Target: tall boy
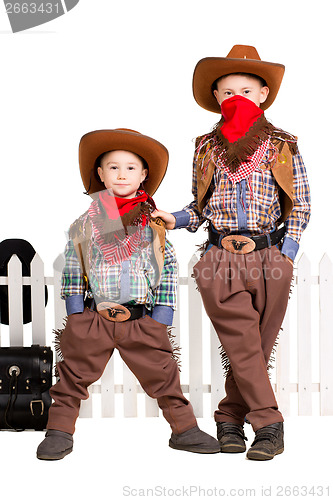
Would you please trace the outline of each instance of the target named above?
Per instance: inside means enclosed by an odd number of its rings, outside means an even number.
[[[247,454],[250,459],[267,460],[283,452],[283,418],[278,409],[266,368],[286,310],[294,261],[302,232],[307,226],[310,214],[310,194],[305,168],[297,147],[297,138],[275,127],[267,121],[263,113],[273,102],[278,92],[284,72],[284,65],[261,61],[255,47],[235,45],[226,58],[206,58],[198,62],[194,72],[193,91],[197,103],[205,109],[222,114],[221,119],[210,133],[197,138],[193,166],[193,189],[194,201],[179,212],[173,214],[157,211],[152,215],[163,217],[168,229],[184,227],[195,232],[204,221],[209,222],[209,240],[206,252],[194,268],[194,272],[204,305],[230,363],[226,379],[226,396],[219,404],[215,414],[218,438],[223,452],[242,452],[246,450],[243,423],[246,415],[255,432],[255,439]]]
[[[164,177],[168,161],[168,152],[163,145],[151,138],[127,129],[93,131],[82,137],[79,148],[80,171],[86,191],[95,198],[87,212],[77,219],[70,229],[70,238],[65,251],[66,262],[63,274],[62,295],[66,300],[68,319],[60,338],[60,347],[63,359],[57,366],[60,379],[50,391],[54,402],[49,411],[46,437],[37,450],[38,459],[54,460],[62,458],[72,451],[74,430],[81,400],[88,397],[87,387],[100,378],[115,347],[123,360],[136,376],[147,394],[156,399],[172,429],[169,445],[173,448],[198,453],[215,453],[220,451],[219,442],[199,429],[191,406],[181,391],[178,367],[173,356],[166,325],[171,325],[176,298],[176,261],[173,248],[166,238],[163,223],[150,217],[155,205],[151,197]],[[84,302],[85,294],[93,300],[89,308]]]

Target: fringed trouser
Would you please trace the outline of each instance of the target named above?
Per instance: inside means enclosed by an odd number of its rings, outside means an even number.
[[[270,424],[283,421],[282,414],[278,411],[278,407],[267,372],[267,365],[284,317],[288,301],[293,267],[281,254],[276,246],[242,255],[233,254],[224,249],[213,246],[194,267],[194,274],[206,310],[230,363],[225,385],[226,397],[221,400],[215,413],[215,421],[220,422],[230,422],[243,424],[245,415],[255,430]]]
[[[64,431],[73,434],[81,400],[89,398],[87,387],[100,378],[115,348],[119,350],[120,356],[137,378],[145,391],[151,398],[156,398],[165,418],[169,423],[174,433],[179,434],[197,425],[191,404],[184,396],[181,389],[177,362],[172,357],[172,350],[166,327],[147,315],[139,319],[116,323],[105,319],[96,312],[86,308],[83,313],[69,315],[65,329],[60,336],[60,347],[63,358],[57,365],[60,380],[51,388],[50,393],[54,401],[49,411],[47,428]]]

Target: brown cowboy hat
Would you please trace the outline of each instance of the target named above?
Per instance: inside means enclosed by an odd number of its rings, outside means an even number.
[[[245,45],[235,45],[226,57],[210,57],[202,59],[198,62],[194,71],[193,80],[193,92],[196,102],[202,107],[207,110],[219,113],[221,112],[220,106],[212,92],[212,85],[219,77],[234,73],[250,73],[259,76],[265,80],[269,89],[269,93],[265,102],[260,105],[263,110],[267,109],[274,101],[278,92],[284,73],[285,67],[281,64],[261,61],[257,51],[254,47]]]
[[[140,156],[147,162],[149,169],[149,175],[144,187],[148,194],[152,196],[155,192],[160,184],[165,174],[168,163],[168,151],[162,144],[155,140],[136,131],[129,129],[120,128],[111,130],[100,130],[89,132],[82,137],[79,146],[79,161],[80,171],[84,186],[89,195],[106,188],[100,180],[97,171],[96,160],[102,153],[114,150],[125,150],[136,154]]]

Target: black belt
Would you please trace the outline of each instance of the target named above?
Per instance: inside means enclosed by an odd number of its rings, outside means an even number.
[[[268,247],[273,246],[280,242],[284,235],[286,231],[285,225],[281,227],[281,228],[271,233],[251,236],[248,237],[256,244],[254,250],[260,250]],[[236,232],[227,234],[219,233],[213,230],[209,226],[209,243],[217,246],[221,249],[221,240],[226,236],[237,234],[242,234]]]
[[[129,306],[125,305],[126,309],[130,311],[131,314],[128,320],[132,320],[141,318],[142,317],[147,313],[146,309],[144,305],[139,305]]]

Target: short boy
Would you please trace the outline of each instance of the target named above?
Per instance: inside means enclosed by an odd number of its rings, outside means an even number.
[[[88,210],[70,228],[70,238],[65,251],[66,262],[63,272],[62,295],[66,300],[68,319],[59,344],[63,359],[57,366],[59,380],[50,391],[54,401],[49,411],[46,436],[36,452],[39,459],[54,460],[62,458],[72,451],[74,430],[81,400],[88,397],[87,387],[100,378],[114,349],[118,349],[121,357],[138,379],[147,394],[156,399],[173,432],[169,442],[171,448],[200,453],[215,453],[220,451],[219,442],[199,429],[191,405],[184,396],[181,390],[177,363],[173,357],[166,325],[171,325],[176,296],[176,261],[173,248],[166,238],[163,222],[152,218],[151,213],[156,207],[151,197],[164,177],[168,161],[168,152],[163,145],[151,138],[127,129],[93,131],[82,137],[79,148],[80,171],[86,190],[94,199]],[[84,301],[84,291],[90,298],[93,305],[86,307]]]
[[[193,271],[206,309],[229,361],[225,386],[227,395],[219,404],[215,416],[222,452],[242,452],[246,450],[243,424],[245,416],[255,430],[255,439],[247,454],[248,459],[267,460],[283,452],[283,419],[276,402],[266,369],[286,310],[293,271],[293,261],[297,252],[301,235],[308,223],[310,214],[310,194],[305,168],[297,147],[297,138],[271,125],[262,112],[272,104],[278,92],[284,72],[284,65],[261,61],[255,47],[236,45],[225,58],[206,58],[198,62],[194,72],[193,91],[197,103],[207,110],[222,114],[221,119],[210,133],[197,138],[193,165],[193,189],[194,201],[179,212],[173,214],[157,211],[152,215],[163,217],[168,229],[183,227],[195,232],[204,221],[208,221],[209,242],[204,254]]]

